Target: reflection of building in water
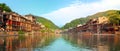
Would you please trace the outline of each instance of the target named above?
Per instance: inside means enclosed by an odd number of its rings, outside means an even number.
[[[35,48],[39,48],[37,47],[42,48],[44,46],[50,45],[48,44],[51,43],[53,40],[54,39],[53,34],[45,34],[47,35],[43,34],[35,34],[34,36],[30,35],[26,36],[22,35],[23,36],[12,36],[0,37],[0,51],[33,51],[34,49]],[[44,35],[44,36],[43,37],[43,35]],[[49,36],[49,37],[48,38],[48,36]]]
[[[99,38],[97,37],[97,35],[93,35],[93,36],[92,35],[89,38],[86,38],[87,35],[79,34],[78,35],[73,33],[73,34],[63,34],[63,36],[65,36],[65,39],[72,43],[72,44],[77,44],[77,46],[79,46],[80,48],[87,48],[87,49],[90,49],[91,51],[119,51],[120,50],[120,37],[119,36],[107,35],[106,36],[101,35]],[[76,41],[75,39],[77,39]],[[77,43],[75,43],[77,41]],[[76,37],[78,37],[76,38]],[[77,35],[77,36],[76,36]],[[98,39],[99,39],[99,40]]]
[[[104,45],[102,46],[98,46],[97,48],[98,50],[96,51],[109,51],[109,50],[108,46]]]

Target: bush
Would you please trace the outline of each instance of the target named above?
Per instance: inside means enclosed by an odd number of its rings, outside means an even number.
[[[25,34],[25,32],[21,30],[17,32],[19,33],[17,34]]]

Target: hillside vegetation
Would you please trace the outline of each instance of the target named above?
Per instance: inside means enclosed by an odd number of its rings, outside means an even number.
[[[73,20],[69,23],[65,24],[62,28],[62,29],[66,29],[75,27],[80,24],[84,24],[89,20],[95,18],[101,17],[104,16],[109,18],[110,22],[110,23],[115,24],[119,24],[120,22],[120,10],[110,10],[103,12],[99,12],[93,15],[88,16],[83,18],[80,18]]]
[[[34,16],[37,18],[37,22],[39,22],[43,24],[44,26],[45,24],[45,27],[52,29],[58,29],[58,26],[57,26],[51,21],[45,18],[37,16]]]

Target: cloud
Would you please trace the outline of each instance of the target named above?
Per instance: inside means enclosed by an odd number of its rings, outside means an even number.
[[[82,1],[78,0],[77,1],[73,3],[66,7],[62,8],[59,9],[49,13],[41,15],[53,21],[56,25],[61,26],[65,25],[64,24],[69,22],[74,19],[82,17],[86,17],[86,16],[94,14],[98,12],[104,11],[112,9],[120,9],[119,5],[120,7],[120,0],[102,0],[94,2],[86,3],[82,3]]]

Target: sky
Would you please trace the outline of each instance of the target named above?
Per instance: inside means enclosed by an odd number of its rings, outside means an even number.
[[[67,23],[68,23],[72,20],[79,18],[88,16],[94,14],[98,12],[102,12],[108,10],[120,10],[120,0],[33,0],[35,1],[31,0],[0,0],[0,3],[5,3],[14,11],[20,14],[21,15],[31,14],[44,17],[50,20],[58,26],[60,26],[60,27],[66,24]]]

